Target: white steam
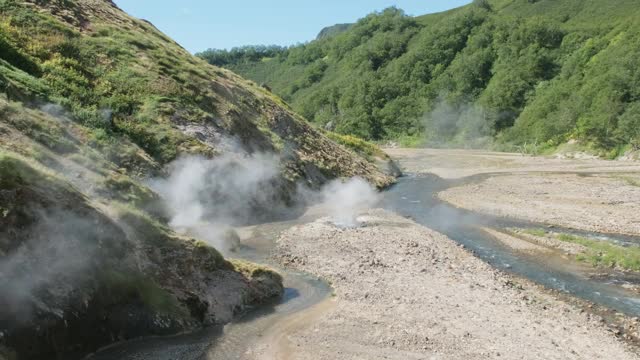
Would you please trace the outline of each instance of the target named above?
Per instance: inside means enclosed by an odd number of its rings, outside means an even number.
[[[237,236],[232,231],[233,227],[250,223],[260,218],[259,213],[277,214],[283,204],[281,198],[294,189],[280,187],[280,158],[272,154],[241,155],[229,153],[212,159],[192,156],[182,158],[171,164],[168,178],[151,180],[150,186],[164,198],[170,218],[169,224],[178,232],[185,233],[203,240],[225,253],[233,250],[238,244]],[[310,191],[299,185],[295,203],[313,205],[331,217],[332,222],[341,227],[354,227],[359,225],[357,218],[360,212],[372,207],[379,201],[379,195],[374,187],[361,178],[357,177],[345,180],[335,180],[329,183],[319,191]]]
[[[25,303],[34,301],[36,306],[44,306],[38,297],[52,298],[58,301],[71,293],[95,262],[95,256],[100,239],[96,239],[96,225],[93,221],[62,210],[51,212],[37,211],[38,222],[28,228],[29,238],[8,254],[0,257],[0,285],[3,295],[0,299],[0,305],[5,313],[12,313],[18,318],[30,315]]]
[[[359,226],[358,215],[362,212],[375,206],[380,201],[380,196],[376,189],[366,181],[358,176],[345,181],[341,180],[335,180],[324,186],[321,192],[322,204],[322,208],[326,210],[332,221],[336,225],[340,227],[355,227]]]
[[[262,204],[268,204],[277,198],[275,182],[279,173],[280,163],[279,158],[274,155],[264,154],[246,155],[226,154],[213,159],[192,156],[179,159],[170,165],[170,176],[166,179],[153,180],[150,185],[164,198],[171,217],[170,225],[178,231],[191,233],[223,251],[230,249],[227,239],[230,227],[250,221],[254,211]]]
[[[491,129],[486,111],[481,107],[475,104],[465,103],[455,104],[440,98],[431,111],[425,115],[424,120],[425,130],[429,137],[426,145],[438,147],[446,147],[451,146],[469,148],[482,148],[487,146],[491,140]]]

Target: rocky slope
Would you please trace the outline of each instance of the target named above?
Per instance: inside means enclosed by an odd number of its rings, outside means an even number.
[[[334,177],[361,175],[381,188],[394,181],[371,162],[323,136],[268,91],[228,71],[213,67],[194,57],[147,22],[130,17],[108,0],[56,1],[0,1],[0,235],[0,359],[77,359],[109,343],[147,335],[165,335],[229,321],[237,313],[282,294],[281,277],[271,270],[223,258],[219,252],[201,241],[176,234],[167,224],[170,215],[163,199],[146,185],[146,179],[168,176],[171,162],[187,154],[209,159],[227,153],[234,154],[238,162],[250,154],[269,153],[278,159],[278,176],[271,180],[274,194],[251,207],[258,215],[275,202],[292,205],[299,183],[315,187]]]

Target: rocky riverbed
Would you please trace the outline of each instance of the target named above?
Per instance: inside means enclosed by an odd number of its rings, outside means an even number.
[[[331,282],[336,295],[310,313],[293,317],[269,333],[246,354],[248,358],[343,359],[442,359],[459,358],[490,359],[498,358],[513,359],[637,359],[637,355],[604,326],[600,319],[554,297],[523,280],[519,280],[494,269],[445,236],[386,211],[373,210],[360,217],[362,228],[340,229],[324,218],[309,224],[296,226],[285,232],[278,241],[276,257],[284,265],[319,275]]]

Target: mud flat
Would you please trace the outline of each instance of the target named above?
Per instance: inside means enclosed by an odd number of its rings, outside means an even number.
[[[263,337],[246,354],[248,358],[337,359],[449,359],[463,358],[484,359],[638,359],[637,355],[602,324],[600,319],[560,300],[528,282],[515,279],[494,269],[445,236],[386,211],[374,210],[362,216],[363,228],[339,229],[325,219],[294,227],[283,233],[278,242],[276,257],[283,265],[316,274],[328,280],[335,290],[335,296],[311,312],[294,317]]]

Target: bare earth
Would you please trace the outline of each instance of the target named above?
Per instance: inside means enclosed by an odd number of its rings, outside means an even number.
[[[399,159],[407,172],[420,173],[432,173],[444,178],[458,178],[481,174],[490,174],[482,181],[446,190],[437,195],[442,199],[458,207],[490,214],[558,225],[582,230],[640,235],[640,163],[631,161],[610,161],[595,159],[576,160],[539,157],[527,157],[516,154],[461,150],[399,149],[388,149],[389,154]]]
[[[606,172],[622,173],[633,172],[640,173],[640,161],[611,161],[596,159],[561,159],[555,158],[523,156],[519,154],[482,151],[477,150],[433,149],[384,149],[390,156],[400,162],[404,171],[411,173],[431,173],[446,179],[460,178],[473,175],[497,173],[546,172],[579,172],[583,173]]]
[[[265,336],[249,354],[249,358],[270,359],[602,359],[638,359],[636,355],[600,323],[599,319],[556,299],[526,282],[518,281],[493,269],[446,237],[403,218],[381,210],[373,210],[361,218],[366,226],[361,228],[343,230],[322,219],[306,225],[295,226],[283,234],[278,243],[278,258],[283,264],[318,275],[330,281],[335,290],[335,297],[307,312],[295,315]]]
[[[511,175],[491,177],[479,183],[449,189],[438,194],[440,198],[459,207],[496,215],[565,226],[566,227],[592,231],[631,234],[640,234],[640,186],[631,185],[621,177],[601,175],[588,177],[574,175],[542,174],[529,174],[525,175]]]

